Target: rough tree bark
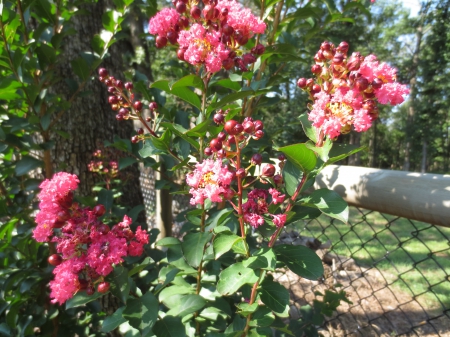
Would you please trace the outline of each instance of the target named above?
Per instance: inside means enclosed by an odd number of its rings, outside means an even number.
[[[88,82],[84,89],[91,94],[79,97],[73,102],[69,110],[63,115],[56,128],[69,134],[69,138],[65,139],[55,134],[55,146],[52,152],[54,168],[77,174],[80,180],[79,191],[80,195],[92,195],[92,188],[98,180],[93,173],[88,172],[87,165],[92,159],[92,154],[98,144],[102,144],[105,140],[112,141],[115,135],[124,138],[129,138],[132,132],[133,126],[131,122],[118,122],[108,103],[108,94],[105,86],[97,80]],[[81,52],[93,52],[91,45],[91,38],[102,31],[102,14],[109,9],[113,8],[112,1],[99,0],[95,2],[77,4],[77,8],[84,13],[73,18],[73,26],[77,32],[64,41],[64,52],[67,58],[67,63],[59,67],[59,73],[62,78],[67,79],[76,78],[69,62],[78,57]],[[129,167],[125,171],[126,177],[123,188],[123,196],[120,201],[121,204],[132,207],[143,203],[139,180],[139,171],[137,165]],[[121,79],[124,68],[122,56],[125,47],[119,42],[110,48],[110,55],[101,66],[107,68],[111,75]],[[104,311],[111,314],[119,307],[118,299],[108,294],[101,301]],[[58,89],[59,94],[68,95],[70,90],[63,80]],[[116,331],[109,336],[120,336]]]

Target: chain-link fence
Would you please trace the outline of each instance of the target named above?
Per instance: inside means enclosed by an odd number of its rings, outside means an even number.
[[[317,219],[298,224],[295,229],[286,229],[280,239],[286,243],[307,245],[316,250],[324,262],[325,274],[320,281],[308,281],[288,272],[278,274],[276,278],[290,289],[293,305],[300,306],[315,299],[315,292],[330,289],[344,290],[352,304],[342,303],[335,315],[330,318],[321,332],[324,336],[450,336],[450,228],[445,228],[357,208],[351,208],[350,220],[348,224],[323,216]]]

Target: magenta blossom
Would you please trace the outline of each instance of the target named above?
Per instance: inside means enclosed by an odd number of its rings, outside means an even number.
[[[171,8],[164,8],[153,17],[150,19],[148,29],[149,33],[153,35],[157,35],[161,37],[166,37],[168,32],[174,30],[177,23],[180,17],[179,13],[175,9]]]

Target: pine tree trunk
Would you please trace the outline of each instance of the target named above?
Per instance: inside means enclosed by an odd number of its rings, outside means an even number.
[[[414,50],[410,72],[410,79],[409,83],[410,89],[410,96],[407,119],[406,130],[406,137],[405,152],[403,167],[403,171],[409,171],[411,166],[411,161],[412,143],[414,136],[414,121],[416,112],[414,107],[417,103],[417,75],[419,64],[419,58],[421,50],[421,43],[423,35],[424,22],[429,8],[431,4],[429,0],[426,4],[421,4],[419,25],[416,30],[416,45]]]

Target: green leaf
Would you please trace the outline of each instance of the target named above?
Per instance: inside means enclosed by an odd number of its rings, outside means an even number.
[[[44,44],[42,44],[34,50],[38,58],[40,67],[41,70],[45,70],[48,66],[54,65],[56,61],[56,53],[54,49],[48,45]]]
[[[140,264],[134,267],[129,271],[128,272],[128,277],[130,277],[137,273],[138,273],[150,265],[150,264],[154,263],[154,260],[150,257],[146,257]]]
[[[215,86],[220,86],[225,88],[230,89],[234,91],[238,91],[242,89],[241,85],[237,82],[233,81],[230,79],[223,79],[211,84],[212,86],[217,85]]]
[[[252,90],[244,90],[246,91],[242,91],[234,93],[229,94],[223,97],[222,98],[219,102],[212,104],[211,104],[207,111],[211,111],[219,108],[231,102],[235,102],[237,100],[253,95],[255,92]]]
[[[130,284],[128,281],[128,270],[124,267],[119,265],[114,268],[112,279],[111,293],[118,298],[124,303],[128,302],[127,301],[130,290]]]
[[[201,102],[199,96],[195,94],[192,90],[187,87],[177,87],[173,88],[173,90],[170,89],[168,80],[160,80],[155,82],[149,87],[160,89],[166,92],[166,93],[170,93],[184,100],[199,109],[201,109]]]
[[[155,155],[160,154],[165,152],[156,148],[152,141],[146,141],[143,147],[138,151],[140,156],[143,158],[146,158]]]
[[[275,321],[276,317],[268,307],[260,305],[257,310],[253,315],[249,325],[252,326],[265,327],[269,326],[273,327],[273,322]]]
[[[43,165],[42,161],[30,156],[26,155],[22,157],[22,159],[18,161],[15,168],[15,172],[17,176],[21,176]]]
[[[326,188],[316,190],[308,196],[301,201],[307,205],[312,205],[317,208],[323,213],[329,216],[347,223],[349,211],[347,203],[343,200],[341,196],[334,191],[330,190]]]
[[[135,158],[131,157],[126,157],[124,158],[119,158],[119,170],[121,170],[131,165],[132,165],[138,161]]]
[[[81,56],[71,62],[72,69],[75,74],[83,81],[85,81],[89,79],[90,71],[89,66],[85,59]]]
[[[114,193],[113,191],[102,188],[99,193],[98,196],[98,204],[103,204],[101,205],[105,206],[106,211],[112,210],[111,209],[113,205]]]
[[[321,147],[316,147],[314,143],[310,142],[307,142],[306,145],[309,149],[315,152],[323,162],[327,162],[329,158],[329,153],[333,145],[333,141],[328,138],[326,138]]]
[[[13,66],[16,71],[17,71],[21,64],[30,46],[26,46],[24,47],[19,47],[15,50],[13,58]]]
[[[307,173],[313,170],[315,167],[317,160],[315,153],[311,150],[307,148],[307,146],[303,143],[298,143],[300,144],[295,144],[283,147],[278,149],[279,151],[283,152],[290,161],[298,167],[304,172]]]
[[[153,329],[153,333],[158,337],[185,337],[186,335],[185,327],[182,322],[180,317],[175,317],[166,315],[165,317],[157,321]]]
[[[119,18],[121,14],[119,12],[111,10],[107,11],[102,15],[102,23],[104,28],[108,31],[114,33],[115,29],[115,26],[118,21],[118,17]]]
[[[326,160],[326,165],[329,165],[341,160],[351,155],[363,150],[367,150],[367,147],[365,146],[358,147],[357,145],[349,144],[338,144],[334,143],[329,153],[329,157],[330,157],[327,162]]]
[[[287,218],[287,223],[290,224],[294,224],[299,221],[307,220],[311,219],[315,219],[321,215],[322,213],[319,209],[311,207],[299,206],[298,205],[293,207],[290,213],[292,212],[292,216]]]
[[[45,0],[39,0],[34,3],[34,10],[39,18],[42,18],[53,24],[57,23],[57,19],[54,10],[52,10],[52,6],[49,1]]]
[[[258,275],[253,269],[244,267],[242,263],[235,263],[227,268],[221,272],[219,276],[219,280],[217,286],[217,290],[221,295],[227,296],[235,293],[239,288],[245,284],[255,284],[258,280]]]
[[[265,279],[261,286],[261,301],[269,308],[278,316],[283,317],[289,317],[289,293],[287,289],[282,285],[269,279]]]
[[[181,243],[179,239],[172,237],[166,237],[160,240],[155,243],[156,246],[167,247],[173,246],[176,245],[180,245]]]
[[[274,252],[272,248],[265,247],[253,252],[253,256],[243,261],[242,262],[243,266],[248,268],[257,269],[265,269],[273,271],[275,270],[276,262],[276,257]]]
[[[21,96],[17,94],[17,89],[21,88],[22,84],[9,78],[2,78],[4,79],[0,79],[0,100],[8,100],[18,98]]]
[[[251,304],[244,302],[242,302],[236,305],[236,306],[238,310],[237,311],[239,314],[245,317],[255,312],[258,308],[258,303],[255,303]]]
[[[294,194],[298,186],[301,181],[303,174],[300,170],[299,168],[289,161],[286,161],[282,172],[283,180],[285,184],[286,192],[291,196]]]
[[[150,291],[141,297],[136,299],[130,299],[127,304],[123,312],[123,317],[126,318],[131,326],[139,330],[143,335],[147,335],[151,330],[157,319],[158,315],[159,305],[158,301],[154,295]]]
[[[232,249],[233,245],[239,241],[243,241],[243,238],[234,234],[230,232],[220,232],[214,239],[213,246],[215,259],[217,259],[221,256],[227,252]]]
[[[201,309],[205,306],[206,302],[202,296],[194,294],[190,294],[182,297],[178,306],[170,310],[166,315],[175,315],[181,318],[185,316],[195,312]]]
[[[297,20],[310,18],[314,18],[319,17],[319,16],[316,9],[312,7],[301,7],[294,12],[286,16],[282,21],[283,24],[289,22],[293,20]]]
[[[210,241],[212,237],[212,233],[201,232],[196,233],[192,233],[188,234],[184,237],[181,245],[184,257],[189,265],[195,268],[197,268],[200,264],[203,256],[205,245]]]
[[[170,89],[172,90],[176,88],[185,87],[194,87],[199,89],[204,92],[204,83],[202,79],[199,76],[191,74],[184,77],[172,84],[171,88]]]
[[[115,329],[121,324],[126,322],[127,320],[126,319],[122,317],[122,314],[125,308],[126,307],[121,307],[115,311],[112,315],[105,318],[102,325],[101,331],[107,333]]]
[[[307,247],[299,245],[298,246],[288,245],[282,244],[284,245],[278,245],[274,247],[275,252],[277,255],[278,260],[284,262],[291,271],[300,276],[312,280],[316,280],[322,276],[324,271],[321,259],[317,255],[316,253]]]
[[[72,308],[84,305],[90,302],[95,300],[104,295],[105,294],[99,293],[97,292],[92,295],[87,295],[86,292],[79,292],[66,302],[66,310]]]
[[[306,135],[312,142],[317,143],[317,130],[316,128],[312,126],[312,122],[308,119],[308,115],[309,114],[305,113],[301,115],[300,114],[299,119],[302,125],[302,127]]]

